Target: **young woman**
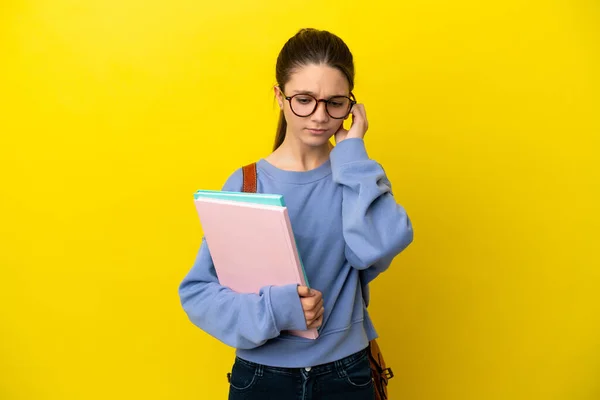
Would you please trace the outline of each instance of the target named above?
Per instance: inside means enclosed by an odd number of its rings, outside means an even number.
[[[275,95],[281,109],[280,119],[273,153],[257,162],[257,192],[283,194],[311,289],[296,285],[263,287],[259,294],[239,294],[219,284],[209,250],[203,240],[196,261],[179,288],[182,306],[193,323],[219,340],[237,349],[230,380],[229,399],[286,399],[368,400],[375,399],[367,351],[369,341],[377,336],[368,312],[368,283],[389,267],[392,259],[410,244],[413,238],[412,226],[406,212],[393,197],[390,183],[381,165],[368,157],[363,139],[368,127],[364,105],[356,103],[352,93],[354,82],[353,56],[344,42],[333,33],[304,28],[286,42],[277,59]],[[242,168],[232,173],[222,190],[240,191],[242,187]],[[286,331],[319,327],[319,339],[313,340],[290,335]],[[352,114],[350,130],[343,129],[343,121]],[[334,148],[329,142],[333,137],[336,144]]]

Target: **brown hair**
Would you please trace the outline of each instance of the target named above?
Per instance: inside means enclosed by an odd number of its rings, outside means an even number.
[[[312,64],[325,64],[342,72],[349,82],[350,90],[354,89],[354,77],[355,73],[352,53],[342,39],[328,31],[306,28],[298,32],[285,43],[278,56],[276,66],[276,79],[280,89],[284,92],[284,86],[289,80],[295,69]],[[284,141],[286,133],[287,124],[282,110],[280,114],[273,150],[277,149]]]

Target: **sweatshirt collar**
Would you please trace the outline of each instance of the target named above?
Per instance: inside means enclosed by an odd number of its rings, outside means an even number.
[[[330,158],[325,162],[316,168],[306,171],[290,171],[279,169],[264,159],[264,157],[257,162],[257,167],[273,178],[274,180],[287,183],[300,184],[307,184],[321,179],[332,174]]]

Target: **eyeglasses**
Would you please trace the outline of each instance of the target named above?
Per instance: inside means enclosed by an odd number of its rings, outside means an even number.
[[[353,94],[350,95],[353,97],[341,96],[334,96],[328,99],[317,99],[311,95],[307,94],[296,94],[292,96],[287,96],[282,92],[285,99],[289,101],[290,108],[294,114],[300,117],[307,117],[313,114],[316,110],[320,102],[324,102],[325,104],[327,114],[334,119],[343,119],[348,116],[353,105],[357,103]]]

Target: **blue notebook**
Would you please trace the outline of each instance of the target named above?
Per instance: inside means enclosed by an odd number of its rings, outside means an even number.
[[[220,200],[236,201],[259,204],[285,207],[285,203],[282,195],[256,193],[236,192],[212,190],[199,190],[194,193],[194,198],[195,200],[201,197]]]

